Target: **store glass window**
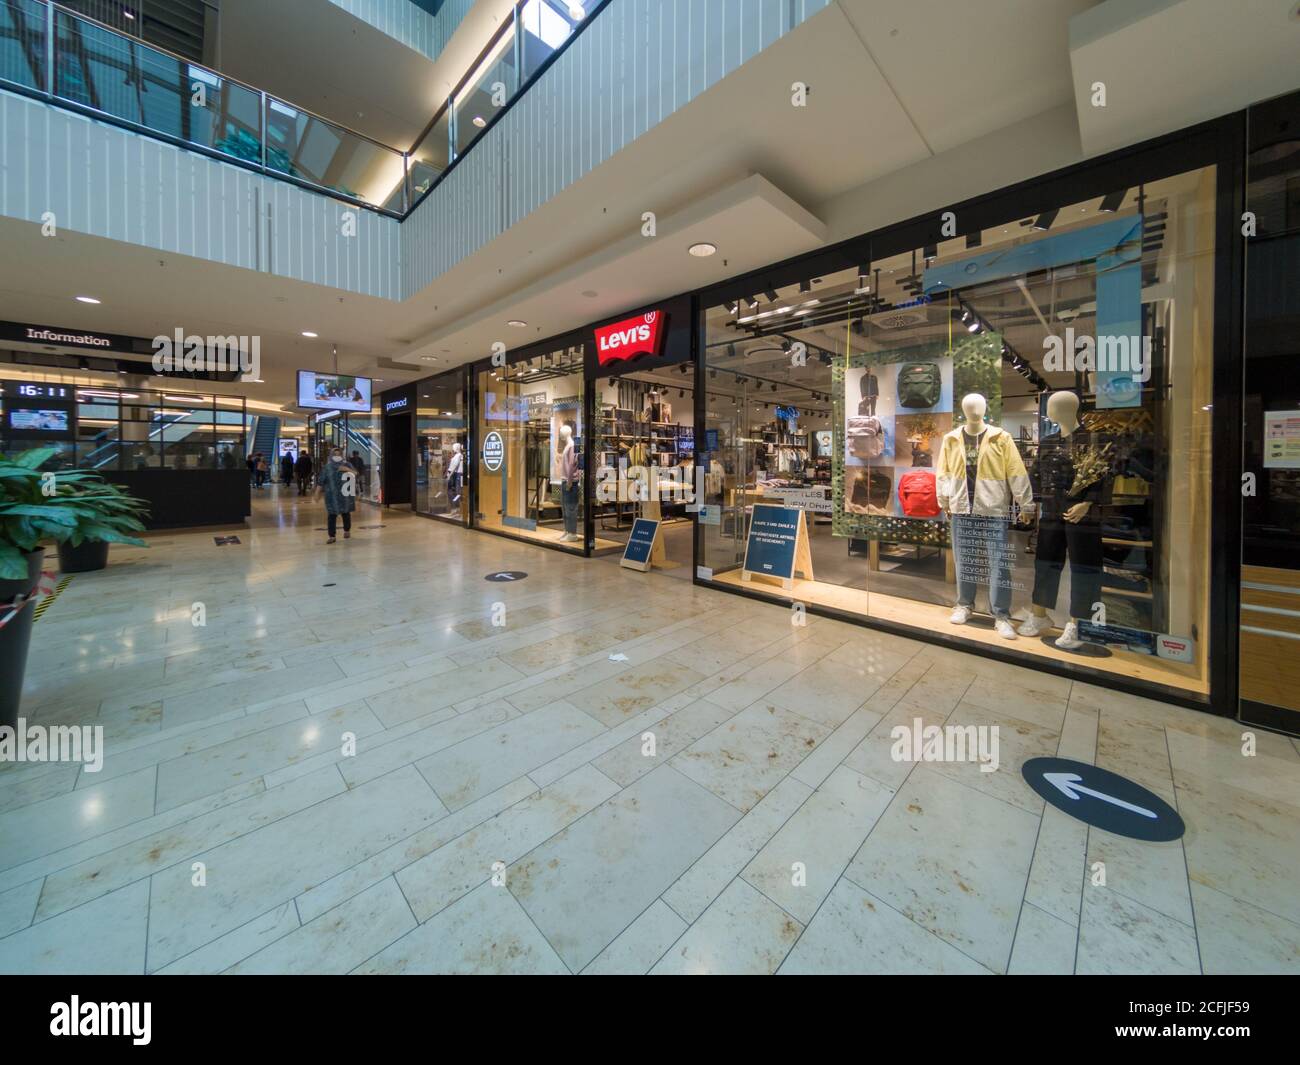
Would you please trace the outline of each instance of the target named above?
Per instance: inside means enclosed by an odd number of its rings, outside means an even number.
[[[477,526],[582,552],[584,546],[583,447],[583,349],[582,345],[557,350],[479,372],[477,382]]]
[[[1211,167],[1093,198],[925,247],[884,254],[834,275],[810,276],[706,309],[703,330],[707,395],[705,505],[700,517],[701,563],[713,581],[1096,671],[1122,674],[1201,696],[1208,692],[1207,660],[1214,259],[1215,170]]]
[[[382,488],[381,465],[382,439],[382,415],[377,402],[368,413],[350,413],[337,420],[337,427],[341,432],[342,447],[349,463],[356,469],[359,499],[376,504],[381,502]]]
[[[419,513],[464,524],[468,517],[470,460],[466,417],[463,373],[457,372],[425,380],[417,385],[415,510]]]

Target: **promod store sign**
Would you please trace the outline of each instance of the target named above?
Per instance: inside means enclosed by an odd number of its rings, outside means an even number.
[[[598,365],[603,366],[611,362],[627,360],[645,356],[655,357],[659,354],[663,337],[665,316],[662,311],[656,310],[606,326],[594,328],[597,349]]]

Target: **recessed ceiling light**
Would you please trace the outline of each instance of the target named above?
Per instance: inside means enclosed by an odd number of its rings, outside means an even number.
[[[317,333],[309,331],[304,331],[300,334],[306,338],[313,339],[318,337]]]
[[[436,362],[440,360],[435,356],[425,355],[427,356],[421,356],[421,360],[429,362]]]
[[[486,126],[486,120],[481,116],[477,115],[472,118],[472,124],[479,128],[482,128]]]
[[[716,253],[717,246],[708,242],[697,242],[688,248],[689,254],[696,257],[709,257]]]
[[[583,19],[586,13],[583,4],[571,3],[568,7],[568,11],[571,18],[575,21],[579,21]]]
[[[87,296],[77,296],[76,300],[83,303],[97,305],[101,303],[99,299]]]
[[[517,319],[513,319],[507,322],[508,326],[518,328],[523,328],[527,326],[527,322]]]

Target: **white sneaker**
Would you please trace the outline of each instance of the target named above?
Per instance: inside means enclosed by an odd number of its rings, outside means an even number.
[[[1041,616],[1033,615],[1026,621],[1022,623],[1018,631],[1020,636],[1031,637],[1037,637],[1053,628],[1053,624],[1049,616]]]
[[[1069,621],[1065,627],[1061,635],[1055,642],[1055,646],[1064,649],[1075,649],[1083,645],[1084,641],[1079,638],[1077,623],[1074,621]]]
[[[968,606],[959,604],[954,607],[949,621],[953,624],[964,624],[968,622],[972,609]]]
[[[1017,639],[1017,634],[1009,619],[1005,617],[1000,617],[995,619],[995,630],[997,634],[1005,639]]]

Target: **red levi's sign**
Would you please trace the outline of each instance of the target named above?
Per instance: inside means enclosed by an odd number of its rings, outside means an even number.
[[[594,329],[597,346],[598,364],[602,366],[610,362],[629,359],[644,355],[656,356],[659,351],[664,315],[659,310]]]

